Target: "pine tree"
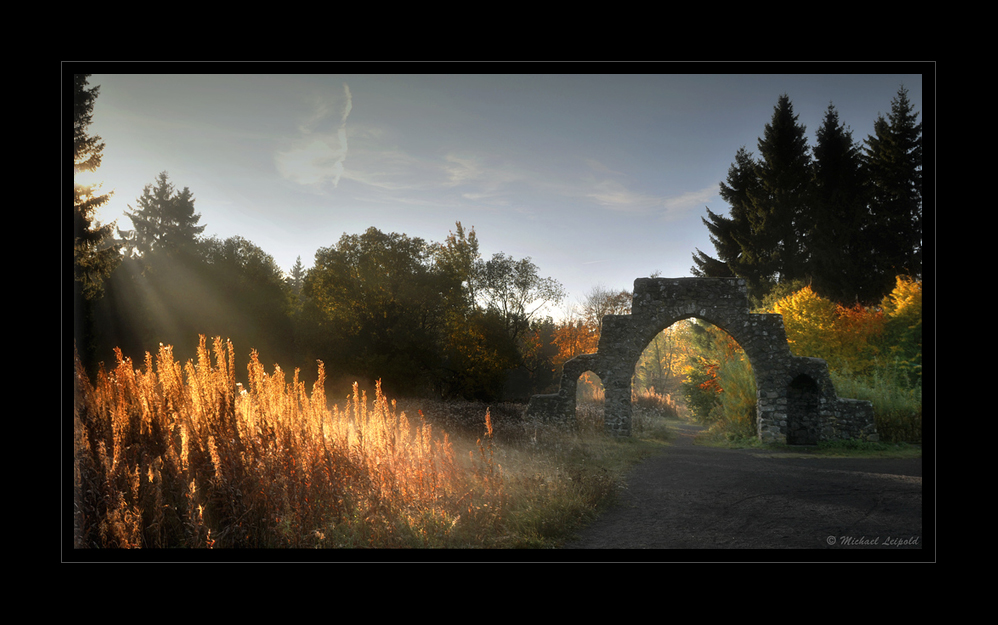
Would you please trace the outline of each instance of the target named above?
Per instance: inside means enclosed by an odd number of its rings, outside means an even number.
[[[96,348],[97,336],[94,330],[94,305],[105,294],[105,283],[121,261],[119,248],[113,243],[114,224],[100,225],[95,220],[95,212],[109,200],[110,194],[97,193],[97,186],[77,184],[74,179],[73,236],[73,296],[74,346],[83,363],[92,370]],[[99,136],[92,136],[87,133],[92,120],[94,104],[99,92],[99,87],[87,88],[89,74],[76,74],[74,78],[74,174],[95,171],[100,165],[105,145]]]
[[[301,260],[300,255],[296,259],[296,261],[287,275],[285,279],[286,284],[289,286],[293,294],[297,297],[301,294],[305,273]]]
[[[810,157],[805,134],[806,128],[799,124],[788,96],[784,94],[779,98],[771,123],[766,125],[763,136],[758,143],[760,157],[756,169],[760,184],[749,193],[751,205],[747,219],[751,226],[754,250],[759,255],[752,261],[761,275],[775,282],[789,282],[806,276],[807,243],[802,227],[805,223],[811,200],[811,180]]]
[[[113,223],[101,226],[94,221],[95,212],[110,199],[110,194],[98,194],[96,185],[83,185],[74,183],[74,278],[81,296],[89,300],[99,297],[103,291],[103,282],[112,272],[120,260],[119,250],[112,244]],[[90,136],[87,131],[92,121],[94,103],[99,93],[99,85],[87,90],[89,74],[76,74],[74,78],[74,173],[93,172],[100,166],[105,145],[99,136]]]
[[[756,288],[763,280],[753,268],[754,262],[758,255],[755,249],[751,226],[748,220],[748,214],[751,209],[751,196],[756,193],[759,182],[752,154],[743,147],[736,153],[736,161],[730,166],[726,182],[720,183],[720,195],[732,207],[728,218],[707,209],[708,219],[702,219],[710,234],[710,238],[719,256],[715,259],[698,250],[694,258],[695,266],[692,270],[693,274],[700,277],[730,277],[737,276],[747,278],[752,289]]]
[[[694,256],[693,275],[705,277],[724,277],[733,275],[746,279],[751,297],[760,301],[776,284],[796,281],[806,276],[808,223],[812,195],[810,157],[803,126],[798,123],[788,96],[782,95],[775,108],[773,117],[758,142],[760,158],[756,160],[743,146],[736,155],[736,160],[730,168],[726,182],[720,184],[720,194],[732,207],[728,218],[707,210],[709,219],[703,219],[719,257],[713,258],[698,250]]]
[[[870,195],[870,212],[868,224],[864,231],[867,243],[876,253],[876,263],[868,269],[879,279],[878,294],[882,296],[891,291],[896,275],[907,275],[918,279],[922,273],[922,147],[921,140],[922,124],[916,122],[918,113],[914,112],[906,90],[902,86],[893,101],[891,111],[886,120],[881,114],[874,125],[874,134],[867,138],[863,158]]]
[[[169,181],[168,175],[166,171],[159,173],[156,186],[146,185],[141,196],[137,200],[137,208],[129,207],[128,215],[134,226],[134,230],[129,232],[118,231],[132,251],[142,255],[155,251],[164,251],[168,253],[192,252],[205,226],[197,226],[201,214],[194,213],[194,199],[190,190],[186,187],[178,193],[174,192],[174,187]]]
[[[868,290],[870,257],[868,248],[859,236],[865,220],[866,206],[859,148],[853,141],[851,130],[842,125],[835,107],[830,103],[821,127],[817,130],[813,164],[814,190],[811,209],[805,216],[804,227],[807,233],[809,262],[808,271],[813,289],[822,296],[845,305],[850,305],[864,298]]]

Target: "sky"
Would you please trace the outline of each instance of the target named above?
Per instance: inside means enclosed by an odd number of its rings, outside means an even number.
[[[664,277],[690,277],[695,249],[716,255],[702,219],[709,210],[725,215],[729,209],[718,189],[741,146],[758,155],[757,145],[782,93],[788,95],[811,145],[830,103],[858,143],[871,134],[878,115],[887,116],[902,84],[922,122],[922,74],[861,74],[867,67],[859,63],[856,74],[430,75],[390,74],[92,74],[88,87],[100,86],[89,131],[105,141],[101,168],[76,182],[99,183],[114,194],[97,218],[127,231],[133,227],[125,213],[164,170],[178,190],[190,188],[205,236],[242,236],[272,256],[281,270],[289,271],[299,256],[305,269],[313,266],[316,250],[335,245],[343,234],[360,234],[370,227],[442,243],[458,222],[477,233],[483,259],[500,251],[517,259],[530,256],[541,276],[557,279],[569,293],[563,303],[547,312],[560,319],[595,286],[631,290],[634,279],[657,273]],[[922,64],[899,69],[924,70]]]

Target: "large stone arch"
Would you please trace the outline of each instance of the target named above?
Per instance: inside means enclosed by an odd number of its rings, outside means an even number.
[[[528,416],[574,422],[576,384],[580,375],[591,369],[603,382],[605,398],[604,414],[607,432],[615,436],[629,436],[631,429],[631,378],[642,351],[659,332],[679,321],[694,317],[721,328],[740,344],[751,364],[757,385],[757,432],[760,440],[767,442],[787,442],[788,414],[808,433],[807,442],[848,438],[877,441],[871,402],[837,398],[824,360],[792,356],[790,352],[781,315],[750,313],[745,280],[733,278],[640,278],[635,280],[631,314],[604,316],[597,353],[579,356],[565,363],[559,393],[533,396],[527,406]],[[808,394],[802,400],[801,389]]]

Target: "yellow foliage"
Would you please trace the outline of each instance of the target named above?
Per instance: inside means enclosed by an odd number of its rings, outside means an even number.
[[[858,374],[868,371],[879,353],[879,343],[884,331],[884,314],[880,309],[858,306],[844,307],[818,295],[808,286],[776,302],[773,307],[773,312],[782,314],[789,344],[794,355],[823,358],[835,369],[851,371]],[[903,295],[901,301],[910,300]]]
[[[823,350],[823,346],[828,345],[831,339],[837,316],[836,304],[818,295],[808,286],[774,303],[773,312],[783,315],[787,337],[793,351],[799,356],[812,355]]]
[[[897,276],[895,288],[883,301],[881,306],[885,314],[889,317],[894,318],[908,316],[916,313],[920,319],[922,307],[922,283],[905,276]]]

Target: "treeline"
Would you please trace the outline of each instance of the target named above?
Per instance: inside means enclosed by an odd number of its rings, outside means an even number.
[[[198,215],[186,209],[173,212],[187,216],[176,223],[150,216],[170,212],[162,206],[192,203],[188,189],[175,193],[165,172],[143,197],[161,198],[132,211],[137,229],[122,233],[117,243],[128,251],[104,284],[104,295],[89,304],[91,361],[112,359],[116,347],[137,362],[161,344],[174,345],[174,356],[181,361],[194,357],[199,335],[231,338],[238,351],[237,368],[244,371],[251,349],[257,350],[262,363],[301,368],[304,377],[315,373],[317,359],[323,362],[331,384],[372,383],[378,379],[391,396],[426,396],[488,400],[521,399],[547,388],[553,381],[557,348],[553,343],[555,324],[537,315],[541,306],[561,300],[562,288],[555,280],[541,277],[529,258],[517,260],[499,252],[489,259],[480,258],[476,233],[460,225],[441,244],[372,228],[360,234],[344,234],[338,242],[315,253],[315,266],[304,272],[299,261],[289,275],[284,275],[271,256],[240,236],[224,240],[196,237]]]
[[[815,132],[816,146],[810,148],[788,95],[781,96],[758,144],[758,157],[743,147],[737,153],[726,180],[720,184],[720,195],[731,207],[728,217],[708,211],[704,221],[716,250],[716,258],[696,250],[692,274],[703,277],[741,277],[747,280],[753,299],[758,304],[775,291],[781,296],[808,283],[821,296],[845,305],[875,305],[892,291],[897,275],[922,278],[922,127],[903,86],[891,103],[891,113],[874,121],[874,132],[861,145],[853,140],[851,131],[841,123],[834,105],[829,105],[820,128]]]
[[[558,352],[553,321],[539,316],[544,305],[561,301],[565,294],[557,280],[541,277],[531,258],[515,259],[501,252],[481,259],[474,229],[467,233],[461,224],[441,243],[371,228],[360,234],[344,234],[339,241],[315,253],[315,265],[306,272],[299,261],[286,276],[270,255],[243,237],[205,238],[191,189],[177,189],[163,171],[126,212],[134,228],[117,230],[94,223],[95,210],[109,199],[95,188],[74,184],[74,347],[91,375],[103,363],[113,369],[116,349],[138,364],[162,345],[173,345],[173,356],[182,362],[195,356],[199,335],[232,339],[237,351],[237,370],[245,370],[252,349],[265,364],[301,368],[303,377],[315,374],[320,359],[332,383],[383,380],[384,391],[394,396],[421,395],[475,399],[522,399],[553,384]],[[88,75],[76,75],[74,101],[74,166],[77,173],[99,168],[104,142],[88,132],[99,87],[88,87]]]

